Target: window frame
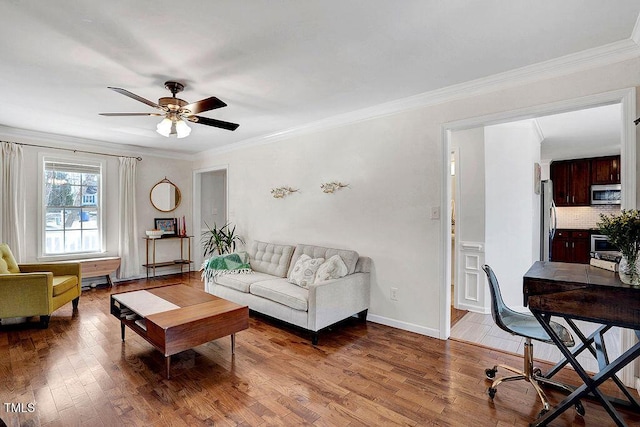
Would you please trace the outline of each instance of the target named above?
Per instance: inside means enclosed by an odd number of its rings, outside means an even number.
[[[38,171],[38,210],[37,214],[38,228],[38,259],[48,261],[89,258],[101,256],[106,252],[106,247],[105,222],[104,216],[106,199],[105,190],[106,170],[106,161],[89,157],[77,156],[71,157],[57,156],[40,153],[38,162],[39,166]],[[83,165],[97,167],[100,169],[100,177],[98,187],[98,204],[97,209],[98,215],[97,226],[100,242],[98,251],[86,251],[69,253],[49,254],[45,254],[46,240],[46,221],[47,207],[44,197],[46,193],[46,184],[44,181],[46,164],[50,162],[65,163],[73,165]]]

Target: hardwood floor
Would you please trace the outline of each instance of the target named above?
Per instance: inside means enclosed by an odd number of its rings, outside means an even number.
[[[120,339],[120,323],[108,313],[110,289],[92,289],[83,292],[77,313],[69,303],[54,313],[46,330],[16,326],[1,327],[0,335],[0,418],[9,426],[156,426],[240,425],[245,426],[280,425],[350,426],[407,425],[471,426],[525,426],[536,417],[541,408],[533,388],[522,382],[502,383],[493,403],[487,396],[484,369],[499,362],[521,367],[522,357],[460,342],[439,340],[354,318],[320,335],[320,345],[312,347],[309,337],[302,332],[258,315],[251,314],[249,329],[237,334],[235,357],[230,354],[230,340],[225,337],[173,356],[171,381],[164,378],[164,357],[136,334],[128,334],[124,343]],[[586,414],[583,419],[570,409],[551,425],[558,426],[611,426],[607,413],[594,402],[584,401]],[[203,289],[197,272],[189,278],[186,274],[117,285],[116,292],[173,283],[184,283]],[[629,425],[640,424],[640,414],[623,412]],[[575,373],[567,370],[558,377],[565,382],[576,383]],[[556,404],[564,395],[549,390],[551,402]]]
[[[485,315],[469,311],[452,326],[450,338],[477,344],[490,348],[512,353],[519,355],[524,354],[525,338],[512,335],[498,327],[489,313]],[[534,346],[534,357],[538,360],[548,361],[555,364],[564,358],[555,345],[535,341]],[[620,330],[615,328],[605,334],[605,342],[608,354],[612,360],[620,355]],[[583,368],[590,372],[598,372],[598,362],[589,352],[585,352],[577,357]],[[575,321],[583,333],[587,335],[595,331],[599,325],[587,322]],[[564,325],[568,328],[567,323],[562,319],[553,319]]]

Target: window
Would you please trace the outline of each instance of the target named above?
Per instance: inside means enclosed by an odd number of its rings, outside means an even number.
[[[43,189],[44,223],[44,234],[43,255],[57,255],[81,253],[101,252],[102,246],[101,217],[101,191],[102,169],[100,164],[65,162],[44,159]]]

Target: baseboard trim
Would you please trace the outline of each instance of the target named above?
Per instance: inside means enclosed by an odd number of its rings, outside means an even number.
[[[481,314],[491,314],[491,309],[489,308],[481,309],[477,306],[472,305],[460,304],[459,304],[457,308],[457,309],[462,310],[464,310]]]
[[[440,338],[438,329],[429,328],[411,323],[376,315],[369,313],[367,317],[367,321],[368,321],[408,331],[435,338]]]

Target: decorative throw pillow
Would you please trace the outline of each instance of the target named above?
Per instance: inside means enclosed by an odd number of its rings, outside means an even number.
[[[9,247],[5,242],[0,245],[0,274],[15,274],[20,273],[19,267]]]
[[[348,272],[348,268],[340,256],[336,254],[323,263],[318,269],[316,273],[315,282],[313,283],[318,283],[334,279],[337,279],[346,276]]]
[[[309,255],[303,254],[298,259],[287,281],[307,289],[310,284],[314,283],[316,272],[320,266],[324,262],[324,258],[318,258],[312,259]]]
[[[252,273],[251,267],[249,263],[249,255],[245,252],[237,252],[239,253],[223,254],[225,255],[214,256],[207,260],[205,260],[201,268],[202,272],[202,278],[212,279],[219,275],[230,274]]]

